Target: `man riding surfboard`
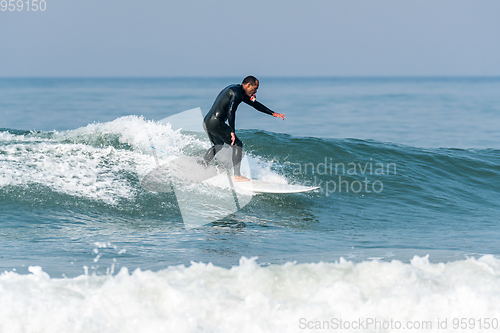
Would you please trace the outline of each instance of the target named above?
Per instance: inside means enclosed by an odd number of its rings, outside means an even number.
[[[204,118],[204,128],[208,135],[213,146],[208,149],[203,159],[207,166],[217,153],[223,147],[224,143],[232,146],[233,150],[232,159],[234,170],[234,181],[247,181],[251,180],[240,174],[240,163],[242,159],[242,143],[235,134],[235,116],[236,110],[240,103],[243,102],[262,112],[284,120],[285,115],[274,112],[256,100],[255,95],[259,86],[259,81],[253,76],[248,76],[239,84],[231,85],[225,88],[220,92],[211,108]]]

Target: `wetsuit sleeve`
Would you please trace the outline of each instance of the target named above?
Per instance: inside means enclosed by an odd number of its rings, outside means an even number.
[[[229,104],[228,115],[228,123],[231,129],[231,132],[235,132],[235,113],[239,103],[236,102],[236,94],[232,94]]]
[[[249,98],[246,94],[243,98],[243,102],[251,106],[257,110],[264,113],[271,115],[275,112],[271,110],[264,105],[257,101],[251,101],[250,96]]]

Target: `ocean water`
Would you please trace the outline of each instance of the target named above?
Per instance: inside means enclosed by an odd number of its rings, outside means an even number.
[[[257,179],[318,186],[316,191],[294,194],[246,194],[246,205],[208,223],[193,227],[185,223],[183,200],[193,207],[191,214],[203,216],[228,202],[227,190],[217,184],[192,184],[182,199],[179,191],[151,192],[141,188],[142,178],[157,158],[189,155],[201,156],[210,145],[204,134],[177,128],[164,119],[195,107],[206,113],[220,90],[239,78],[117,79],[0,79],[0,272],[0,332],[292,332],[317,331],[394,332],[499,331],[500,309],[500,197],[500,78],[262,78],[257,99],[275,111],[286,114],[285,122],[241,105],[236,118],[237,135],[243,142],[249,167],[243,171]],[[150,147],[152,141],[158,150],[155,154]],[[208,205],[207,196],[215,199]]]

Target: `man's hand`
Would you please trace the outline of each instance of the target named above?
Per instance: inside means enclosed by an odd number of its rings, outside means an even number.
[[[285,119],[285,115],[283,114],[278,113],[274,112],[272,115],[273,117],[277,117],[282,119],[283,120]]]
[[[235,140],[236,136],[235,138],[235,133],[233,132],[231,132],[231,145],[234,145]]]

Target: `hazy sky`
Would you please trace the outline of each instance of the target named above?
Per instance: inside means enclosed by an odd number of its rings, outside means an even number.
[[[477,75],[500,76],[500,0],[417,0],[413,1],[397,0],[299,0],[236,1],[103,0],[46,0],[46,11],[27,12],[25,1],[21,12],[0,11],[0,76],[234,76],[241,77],[250,73],[260,76],[459,76]]]

